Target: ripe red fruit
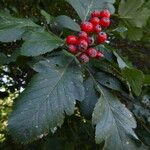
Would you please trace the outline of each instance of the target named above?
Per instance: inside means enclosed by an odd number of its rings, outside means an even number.
[[[110,18],[110,14],[111,15],[109,10],[105,9],[100,12],[100,17],[103,18],[103,17]]]
[[[100,19],[100,25],[103,27],[108,27],[110,24],[110,19],[108,18],[104,18]]]
[[[94,38],[92,37],[88,37],[87,40],[88,45],[90,46],[94,44]]]
[[[80,27],[81,27],[81,30],[87,33],[89,33],[93,32],[93,24],[89,22],[83,22]]]
[[[100,52],[97,52],[96,58],[99,58],[97,59],[102,58],[105,56]]]
[[[83,39],[87,40],[88,34],[86,32],[82,31],[81,32],[80,31],[78,35],[79,39]]]
[[[69,44],[77,44],[78,41],[76,36],[72,35],[69,35],[66,39],[66,43]]]
[[[87,54],[91,57],[93,58],[97,56],[97,50],[94,48],[90,48],[86,51],[86,55]]]
[[[98,33],[101,32],[102,29],[100,25],[96,25],[98,26],[94,26],[94,32]]]
[[[77,47],[74,45],[69,45],[68,47],[68,51],[74,54],[78,53],[77,52]]]
[[[97,10],[96,10],[91,13],[91,17],[99,17],[100,16],[100,12]]]
[[[90,59],[89,58],[85,53],[82,53],[79,57],[79,59],[81,63],[85,63],[89,62]]]
[[[94,26],[98,25],[100,21],[101,20],[97,17],[94,17],[90,19],[90,21],[93,25]]]
[[[86,40],[82,39],[81,38],[78,42],[78,50],[80,51],[84,51],[88,48],[88,44]]]
[[[107,34],[104,32],[100,32],[97,37],[97,38],[98,43],[104,43],[105,42],[107,38]]]

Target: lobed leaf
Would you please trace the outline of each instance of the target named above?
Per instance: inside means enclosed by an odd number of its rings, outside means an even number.
[[[136,123],[130,111],[122,104],[120,102],[116,97],[107,90],[101,87],[101,97],[99,98],[94,110],[92,117],[92,121],[95,126],[96,124],[96,133],[95,137],[96,139],[96,143],[100,143],[105,140],[104,149],[107,150],[111,149],[118,150],[130,149],[134,150],[138,149],[137,147],[131,139],[131,136],[137,139],[137,138],[133,130],[133,128],[136,128]]]
[[[48,52],[50,52],[55,49],[63,45],[64,43],[64,41],[58,37],[47,32],[32,32],[25,37],[25,41],[22,46],[21,50],[21,54],[25,56],[36,56],[47,53]]]
[[[146,25],[150,15],[150,8],[145,5],[143,0],[131,0],[133,1],[127,0],[121,0],[119,7],[118,13],[119,13],[121,21],[121,24],[123,24],[123,26],[127,27],[128,30],[121,35],[125,38],[126,37],[131,40],[136,41],[140,40],[142,38],[143,34],[143,30],[140,29]],[[146,4],[148,4],[147,2]]]
[[[142,6],[143,2],[143,0],[131,0],[133,1],[127,0],[121,0],[119,7],[119,8],[118,12],[121,17],[126,18],[132,18],[132,14],[134,14],[138,9],[139,8]]]
[[[142,71],[135,69],[130,68],[126,68],[124,69],[123,69],[122,73],[124,78],[126,78],[126,79],[129,83],[131,87],[131,88],[137,97],[138,96],[139,96],[141,92],[143,83],[144,81],[144,75]]]
[[[61,26],[65,28],[72,29],[70,30],[76,31],[80,31],[80,26],[73,20],[69,17],[64,15],[62,15],[57,17],[56,17],[55,21]]]
[[[56,57],[48,59],[44,61],[41,61],[34,66],[34,70],[39,73],[35,75],[26,89],[19,97],[19,99],[15,106],[11,115],[8,122],[8,128],[10,133],[14,139],[19,141],[23,143],[29,142],[38,138],[46,134],[50,131],[56,131],[57,127],[62,125],[65,116],[65,112],[67,115],[71,115],[74,113],[75,105],[75,100],[83,100],[84,96],[84,88],[82,84],[83,80],[81,72],[78,66],[74,64],[72,59],[61,55]]]
[[[144,1],[142,0],[131,0],[133,1],[128,0],[124,1],[126,0],[121,0],[118,12],[122,19],[123,18],[128,19],[128,20],[136,25],[136,27],[144,27],[142,26],[146,25],[147,19],[149,18],[150,14],[150,8],[149,10],[147,6],[144,6],[143,8]]]
[[[142,29],[137,27],[128,20],[127,19],[123,19],[122,22],[121,21],[119,26],[125,26],[128,30],[122,33],[121,34],[122,37],[125,38],[126,38],[132,41],[137,41],[141,40],[141,39],[143,35],[143,30],[140,30]]]
[[[6,13],[0,11],[0,41],[3,42],[10,42],[15,41],[21,39],[23,34],[26,30],[27,29],[29,30],[31,28],[38,28],[40,27],[31,21],[32,20],[26,19],[20,19],[10,16],[10,14]]]
[[[75,9],[82,21],[87,21],[87,20],[89,17],[92,11],[97,10],[107,9],[112,13],[116,12],[115,11],[115,9],[113,5],[115,2],[115,0],[83,0],[85,1],[81,0],[65,0]]]

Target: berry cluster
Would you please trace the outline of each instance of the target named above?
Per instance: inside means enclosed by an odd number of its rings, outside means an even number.
[[[93,48],[94,44],[101,44],[105,42],[107,38],[107,34],[105,32],[101,32],[103,28],[107,28],[110,24],[110,13],[109,11],[105,9],[100,12],[96,10],[95,11],[91,13],[91,17],[89,20],[89,21],[81,23],[80,28],[81,28],[81,32],[77,35],[79,36],[70,35],[66,38],[66,42],[68,46],[68,51],[74,55],[79,54],[78,59],[79,59],[81,63],[85,63],[89,62],[90,58],[96,58],[98,59],[104,57],[104,55],[100,52]]]

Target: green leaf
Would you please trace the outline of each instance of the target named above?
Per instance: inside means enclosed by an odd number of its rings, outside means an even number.
[[[10,42],[21,39],[23,34],[26,30],[27,29],[34,28],[38,28],[40,27],[31,21],[32,20],[26,19],[20,19],[13,17],[8,14],[1,12],[0,13],[0,41],[3,42]]]
[[[118,27],[112,31],[116,32],[121,33],[122,33],[128,30],[126,27]]]
[[[113,55],[112,51],[111,50],[110,51],[111,47],[107,47],[103,45],[98,45],[97,44],[96,49],[104,54],[105,58],[106,59],[111,62],[112,62],[113,58],[114,58]]]
[[[121,27],[122,25],[126,27],[127,27],[128,30],[122,33],[121,34],[122,37],[125,38],[126,38],[132,41],[137,41],[141,40],[141,39],[143,35],[143,30],[140,28],[134,26],[136,25],[131,24],[128,20],[124,19],[123,18],[122,22],[120,22]]]
[[[144,3],[144,7],[149,8],[150,10],[150,1],[148,1]]]
[[[57,17],[56,17],[55,21],[61,26],[65,28],[72,29],[70,30],[76,31],[80,31],[80,26],[73,20],[69,17],[64,15],[62,15]]]
[[[143,0],[131,0],[133,1],[129,0],[121,0],[119,7],[119,8],[118,12],[121,17],[126,18],[132,18],[132,14],[134,14],[138,9],[139,8],[142,6],[143,2]]]
[[[130,22],[133,22],[136,26],[137,27],[144,27],[142,26],[146,25],[147,19],[149,18],[150,14],[150,9],[146,8],[142,6],[144,2],[143,0],[131,0],[133,1],[128,0],[124,1],[126,0],[121,0],[121,2],[119,8],[119,16],[120,14],[121,18],[125,18],[130,20]]]
[[[142,71],[135,69],[130,68],[126,68],[122,70],[123,77],[128,81],[131,87],[131,88],[135,94],[135,95],[139,96],[141,92],[143,84],[144,79],[144,75]]]
[[[130,137],[135,137],[133,138],[138,139],[133,130],[133,128],[136,128],[136,123],[130,111],[122,104],[120,102],[117,97],[116,97],[107,90],[101,87],[101,96],[98,101],[96,105],[93,113],[92,120],[93,124],[96,125],[96,133],[95,137],[96,139],[96,143],[100,143],[103,141],[105,141],[104,148],[104,150],[111,150],[109,149],[116,150],[137,150],[137,148],[133,141],[132,141]]]
[[[64,41],[58,37],[47,32],[32,32],[25,37],[25,41],[23,45],[22,46],[21,50],[21,54],[25,56],[36,56],[47,53],[48,52],[50,52],[55,49],[63,45],[64,43]]]
[[[120,69],[125,69],[123,68],[128,67],[124,60],[114,51],[113,52],[117,59],[118,64]]]
[[[110,10],[111,13],[114,13],[115,11],[115,9],[113,5],[115,2],[115,0],[83,0],[85,1],[81,0],[65,0],[75,9],[82,21],[86,21],[89,17],[92,11],[97,10],[107,9]]]
[[[147,23],[148,19],[150,15],[150,9],[148,7],[144,6],[144,1],[142,0],[131,0],[133,1],[127,0],[121,0],[118,13],[119,13],[120,17],[120,21],[123,25],[123,26],[127,27],[128,31],[124,32],[126,33],[121,35],[125,37],[126,37],[131,40],[136,41],[140,40],[142,38],[144,29],[143,31],[141,28],[144,27]]]
[[[85,98],[81,103],[80,108],[81,106],[81,113],[83,113],[83,115],[89,119],[91,119],[92,114],[96,103],[97,103],[98,97],[98,95],[95,89],[95,83],[94,83],[92,78],[88,78],[88,79],[84,81],[85,97]]]
[[[144,85],[150,85],[150,74],[146,74],[144,80]]]
[[[12,54],[10,57],[6,56],[5,54],[1,52],[0,55],[0,65],[7,64],[12,63],[10,62],[15,62],[17,58],[20,54],[20,52],[17,48]]]
[[[135,27],[140,27],[140,28],[146,25],[147,21],[150,16],[150,9],[146,8],[141,9],[143,10],[138,10],[133,16],[132,18],[135,18],[131,20],[133,21],[132,22],[137,26]]]
[[[95,77],[98,82],[102,85],[114,90],[119,91],[123,92],[121,91],[123,91],[122,85],[120,80],[119,82],[119,79],[114,76],[111,75],[111,74],[103,72],[99,72],[95,75],[97,76]]]
[[[127,33],[126,36],[127,38],[133,41],[137,41],[141,40],[142,36],[143,36],[143,32],[140,28],[136,28],[136,27],[131,26],[128,28],[128,32],[125,33]]]
[[[43,15],[44,16],[47,23],[47,24],[51,24],[50,23],[53,19],[53,17],[45,11],[43,10],[41,10],[41,15]]]
[[[122,68],[122,71],[123,77],[127,80],[130,85],[130,86],[133,91],[137,96],[140,95],[144,79],[144,75],[143,72],[142,72],[139,70],[131,68],[126,63],[114,50],[113,52],[117,59],[118,64],[120,68],[121,70]]]
[[[7,58],[7,56],[3,53],[1,51],[0,56],[0,65],[5,64],[7,64],[8,63]]]
[[[15,106],[14,110],[9,118],[8,127],[10,133],[14,139],[24,143],[37,139],[41,136],[47,134],[51,130],[54,132],[57,128],[57,126],[61,126],[64,120],[65,114],[70,115],[74,114],[75,104],[75,100],[80,100],[80,101],[84,99],[84,88],[82,84],[83,80],[82,74],[79,67],[73,63],[73,59],[66,57],[60,54],[59,56],[48,59],[44,61],[41,61],[34,66],[34,70],[39,73],[35,75],[26,89],[19,97],[19,99]]]

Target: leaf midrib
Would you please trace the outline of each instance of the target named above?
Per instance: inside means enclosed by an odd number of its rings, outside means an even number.
[[[85,15],[84,20],[85,21],[88,15],[93,4],[94,0],[91,0],[90,4],[88,6],[87,11]]]
[[[108,106],[111,113],[113,114],[113,112],[109,104],[110,104],[107,99],[104,95],[104,94],[100,87],[99,87],[96,80],[89,70],[86,68],[90,74],[93,80],[97,87],[98,86],[98,88],[100,91],[103,97],[106,101]],[[114,123],[115,123],[119,137],[123,148],[123,143],[120,135],[118,130],[119,130],[117,125],[116,124],[116,122],[114,116],[113,117]]]
[[[50,94],[48,94],[48,98],[52,92],[57,86],[62,79],[68,67],[72,62],[74,58],[65,66],[65,67],[63,72],[62,72],[60,77],[58,81],[54,86],[50,92]],[[47,101],[47,98],[46,99]]]
[[[63,77],[63,76],[65,73],[69,65],[70,65],[74,58],[65,66],[64,70],[61,75],[58,81],[54,86],[50,92],[51,93],[47,95],[45,101],[47,100],[52,92],[56,87],[59,83]],[[37,113],[39,113],[39,110],[41,106],[41,103],[43,103],[43,101],[41,101],[40,105],[38,105],[38,109],[37,110],[34,114],[33,116],[32,114],[32,118],[31,116],[30,120],[34,118]],[[39,122],[39,121],[38,120],[38,122]]]

